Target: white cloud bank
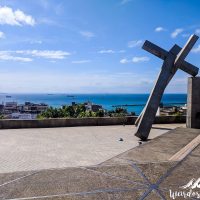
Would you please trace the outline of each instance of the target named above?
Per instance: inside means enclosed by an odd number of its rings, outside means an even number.
[[[116,50],[108,49],[104,49],[99,51],[96,53],[105,54],[109,54],[120,53],[124,53],[127,51],[123,50]]]
[[[175,38],[181,33],[185,30],[181,28],[179,28],[175,29],[171,34],[171,37],[174,38]]]
[[[139,46],[142,46],[140,45],[144,42],[141,40],[132,40],[134,41],[129,41],[128,43],[128,47],[131,48]]]
[[[16,53],[21,54],[30,55],[36,57],[44,58],[49,59],[65,59],[67,55],[68,56],[72,54],[71,53],[59,50],[60,51],[44,50],[24,50],[20,51],[16,51]]]
[[[134,57],[130,60],[129,60],[125,58],[120,60],[120,63],[123,64],[132,63],[130,62],[135,63],[146,62],[150,60],[150,58],[148,57],[143,56],[141,57],[136,56]]]
[[[51,59],[65,59],[67,56],[72,55],[69,52],[61,51],[41,50],[20,50],[16,51],[0,51],[0,60],[8,60],[15,61],[28,62],[33,61],[33,59],[29,57],[25,57],[26,56],[36,57],[40,58]],[[18,55],[23,55],[21,56]]]
[[[23,11],[19,10],[20,9],[14,11],[12,8],[5,6],[4,7],[0,7],[0,24],[16,25],[18,26],[27,25],[34,26],[35,24],[35,19],[30,15],[26,15]]]
[[[13,55],[9,52],[5,51],[1,51],[0,54],[0,60],[9,61],[9,60],[12,61],[28,62],[30,62],[33,60],[31,58],[16,56]]]

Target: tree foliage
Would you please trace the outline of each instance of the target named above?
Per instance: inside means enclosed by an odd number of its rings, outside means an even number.
[[[108,111],[108,116],[113,117],[119,117],[126,116],[128,114],[127,109],[121,108],[122,107],[119,107],[115,108],[115,110]]]
[[[99,110],[96,112],[90,111],[92,110],[87,110],[84,104],[77,104],[75,105],[68,106],[64,106],[61,108],[56,108],[50,107],[45,111],[38,115],[37,119],[52,118],[76,118],[95,117],[103,117],[107,116],[112,117],[117,117],[126,116],[128,113],[126,109],[122,108],[116,108],[115,110],[109,111]]]
[[[38,115],[38,119],[49,118],[76,118],[93,117],[104,117],[104,111],[102,110],[100,110],[96,112],[94,112],[90,110],[86,110],[86,108],[84,104],[75,104],[77,105],[69,106],[64,106],[61,108],[56,108],[50,107],[45,111]]]

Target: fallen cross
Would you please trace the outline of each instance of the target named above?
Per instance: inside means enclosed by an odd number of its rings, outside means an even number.
[[[148,139],[149,133],[151,129],[153,123],[162,97],[165,89],[175,74],[178,69],[180,69],[193,76],[195,76],[198,74],[199,68],[191,64],[184,60],[198,39],[198,36],[194,35],[192,35],[188,40],[184,47],[182,48],[175,44],[170,50],[169,52],[152,43],[146,40],[142,48],[147,51],[164,60],[160,73],[152,91],[150,95],[146,105],[144,109],[138,118],[136,122],[136,126],[138,126],[137,131],[135,135],[144,141]]]

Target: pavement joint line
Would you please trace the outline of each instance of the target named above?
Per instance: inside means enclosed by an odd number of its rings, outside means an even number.
[[[188,155],[189,157],[189,153],[185,158],[175,164],[175,165],[168,169],[166,173],[160,177],[156,183],[156,185],[160,185],[163,181],[164,180],[170,175],[171,175],[172,172],[184,161],[187,157]]]
[[[153,191],[151,190],[146,190],[140,198],[139,200],[143,200]]]
[[[151,187],[151,184],[149,190],[146,191],[140,199],[142,200],[146,198],[151,192],[152,190],[156,190],[158,193],[158,191],[160,192],[158,188],[159,186],[163,181],[164,180],[171,174],[173,170],[174,170],[188,157],[197,146],[194,149],[188,153],[182,160],[176,161],[176,164],[174,166],[167,170],[167,172],[159,178],[157,182],[154,184],[156,187],[156,189]],[[133,168],[135,166],[137,168],[136,164],[131,161],[130,160],[128,161],[132,162],[133,166],[132,164]],[[139,168],[138,169],[144,176],[143,175],[144,179],[146,177]]]
[[[101,174],[107,176],[111,177],[115,179],[118,179],[126,181],[131,183],[132,184],[137,184],[141,185],[146,186],[146,183],[143,183],[138,181],[134,181],[124,178],[123,178],[119,176],[112,175],[106,172],[101,172],[96,170],[85,168],[87,167],[82,167],[83,169],[91,171],[95,173]]]
[[[133,169],[135,169],[138,173],[145,181],[148,185],[151,185],[151,183],[142,171],[135,163],[129,160],[128,160]]]
[[[115,188],[111,189],[102,189],[90,191],[85,192],[69,193],[54,195],[39,196],[27,197],[18,198],[4,199],[5,200],[34,200],[39,198],[42,199],[50,198],[54,197],[58,197],[73,196],[80,196],[96,194],[101,193],[114,193],[125,192],[138,190],[142,190],[144,188]]]
[[[164,175],[160,177],[156,183],[154,185],[158,188],[162,181],[170,175],[173,170],[177,167],[179,163],[178,163],[173,167],[169,169],[171,170],[167,170],[167,171]],[[155,189],[150,186],[149,188],[143,195],[144,198],[141,198],[141,200],[145,199],[152,191],[153,189]]]
[[[131,165],[143,178],[148,184],[149,186],[148,190],[145,192],[144,193],[141,197],[140,200],[142,200],[146,198],[153,190],[163,199],[161,200],[165,200],[165,197],[164,196],[158,188],[158,185],[154,184],[153,185],[142,171],[136,164],[129,160],[129,161]]]
[[[186,158],[193,152],[191,151],[188,155],[187,153],[187,157],[186,155],[182,160],[178,161],[175,165],[168,169],[166,173],[160,177],[156,183],[154,185],[158,186],[156,187],[158,188],[161,183],[168,177],[169,177],[174,170],[185,160],[186,160]],[[144,199],[151,193],[152,189],[150,186],[149,190],[148,190],[142,195],[145,197],[140,199],[142,200]]]
[[[153,191],[156,195],[157,192],[158,196],[160,196],[162,200],[166,200],[165,196],[163,195],[161,190],[157,189],[153,189]]]
[[[153,190],[155,190],[155,192],[157,192],[159,196],[163,199],[163,195],[159,193],[161,192],[155,187],[153,186],[156,186],[149,181],[149,180],[142,171],[136,164],[131,161],[128,162],[130,162],[132,167],[138,172],[138,175],[139,173],[142,178],[143,176],[143,178],[147,183],[151,189],[151,190],[148,190],[145,192],[144,193],[140,198],[142,200],[146,198],[151,192]]]
[[[36,174],[39,173],[38,171],[33,173],[17,178],[12,180],[4,183],[0,185],[0,187],[4,186],[9,184],[20,180],[28,177]]]

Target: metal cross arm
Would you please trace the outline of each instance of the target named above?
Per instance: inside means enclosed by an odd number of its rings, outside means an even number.
[[[184,57],[181,56],[181,59],[179,56],[181,52],[182,48],[177,45],[176,45],[180,52],[177,56],[175,63],[176,67],[180,68],[180,69],[189,74],[193,76],[196,76],[198,74],[199,70],[199,68],[191,64],[184,60],[187,55]],[[169,52],[154,44],[147,40],[146,40],[142,47],[145,50],[164,60],[167,58]],[[199,36],[193,35],[194,39],[197,40]],[[182,59],[182,63],[181,61]]]

